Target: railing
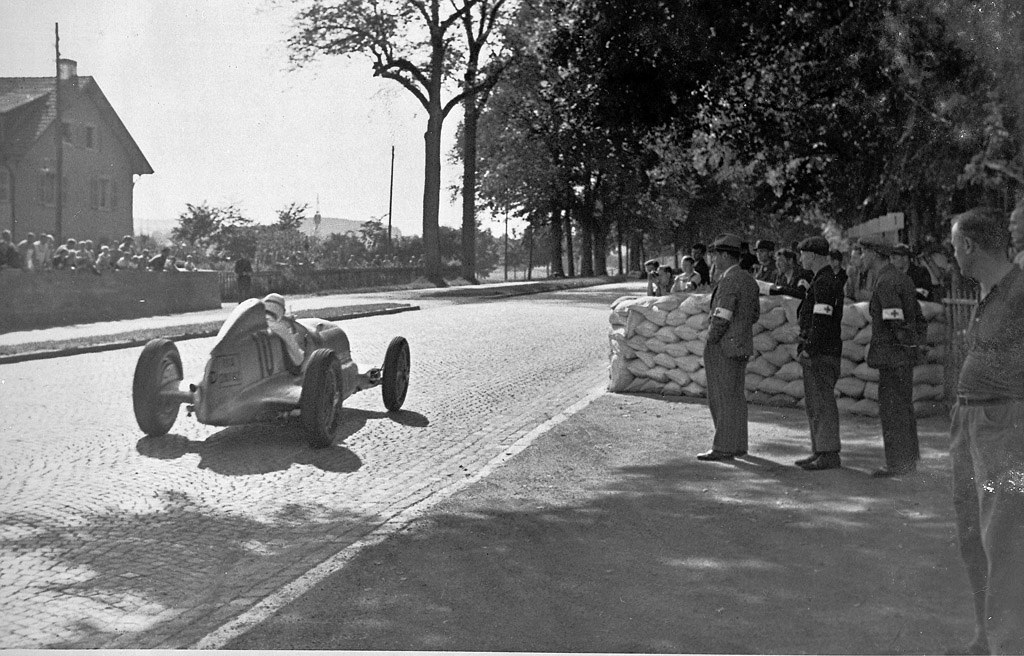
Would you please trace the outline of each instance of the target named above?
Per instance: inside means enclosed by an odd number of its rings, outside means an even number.
[[[956,387],[960,370],[966,355],[966,334],[977,308],[979,296],[978,288],[974,283],[954,275],[948,297],[943,299],[946,321],[946,350],[944,362],[944,390],[946,402],[952,404],[956,394]]]
[[[238,301],[251,297],[260,297],[271,292],[286,294],[311,293],[336,290],[377,289],[410,284],[425,275],[424,267],[380,267],[329,269],[318,269],[302,267],[296,267],[254,272],[250,278],[250,289],[240,291],[238,278],[233,271],[220,272],[221,301]],[[461,269],[456,267],[443,267],[442,275],[448,279],[460,275]]]

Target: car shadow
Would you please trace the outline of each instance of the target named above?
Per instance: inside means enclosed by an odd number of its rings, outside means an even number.
[[[420,428],[429,426],[430,422],[427,417],[419,413],[407,410],[401,410],[394,412],[387,412],[375,411],[352,408],[344,408],[335,434],[334,443],[343,441],[363,428],[369,420],[387,419],[404,426]]]
[[[305,431],[297,421],[227,427],[204,440],[191,440],[181,435],[171,434],[160,437],[143,437],[137,442],[136,449],[141,456],[163,460],[176,460],[192,453],[199,456],[198,468],[210,470],[228,476],[260,475],[276,471],[284,471],[295,465],[310,465],[327,472],[348,473],[358,471],[362,465],[361,459],[349,449],[337,444],[325,449],[313,449],[308,445]]]

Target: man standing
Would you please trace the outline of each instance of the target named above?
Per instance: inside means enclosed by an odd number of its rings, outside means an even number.
[[[712,295],[710,311],[710,323],[704,354],[709,409],[715,428],[712,449],[697,456],[698,460],[711,461],[729,460],[747,454],[748,444],[747,409],[744,388],[747,361],[753,352],[753,324],[757,322],[760,310],[757,284],[751,275],[740,268],[741,240],[733,234],[723,234],[716,239],[712,246],[715,268],[723,273]]]
[[[691,255],[695,261],[694,270],[701,275],[703,281],[701,284],[712,284],[709,265],[705,258],[707,251],[705,244],[698,242],[691,247]]]
[[[776,268],[774,259],[775,243],[769,240],[758,240],[755,245],[755,252],[758,262],[754,267],[754,275],[756,280],[770,283],[774,282],[776,274]]]
[[[234,266],[234,271],[236,275],[237,285],[240,298],[244,300],[249,298],[251,294],[251,281],[253,270],[250,260],[244,255],[240,255]]]
[[[811,283],[812,274],[801,267],[798,261],[797,253],[789,249],[780,249],[776,257],[777,273],[769,290],[769,295],[786,295],[794,298],[803,299]]]
[[[953,217],[952,230],[953,253],[963,275],[980,283],[980,300],[966,339],[966,356],[959,375],[956,401],[951,414],[951,458],[953,466],[954,503],[961,554],[965,563],[975,603],[976,637],[963,653],[1024,653],[1024,458],[1024,272],[1007,258],[1007,224],[995,213],[980,207]]]
[[[914,284],[918,299],[926,301],[933,301],[933,285],[929,271],[913,262],[913,251],[907,244],[899,243],[893,249],[891,261],[898,270],[908,275]]]
[[[829,245],[825,237],[815,236],[803,240],[798,246],[802,267],[813,273],[813,280],[797,311],[800,330],[800,343],[799,360],[802,365],[806,407],[812,443],[812,455],[796,461],[797,465],[808,471],[835,469],[841,466],[840,451],[839,415],[834,390],[839,375],[842,350],[841,323],[843,312],[843,286],[829,263]]]
[[[924,342],[927,325],[916,297],[916,292],[910,277],[896,269],[889,261],[891,246],[880,236],[871,236],[860,239],[863,265],[875,284],[869,303],[872,331],[867,358],[867,365],[879,370],[879,410],[886,464],[871,474],[875,477],[891,477],[913,472],[920,456],[915,412],[913,402],[913,369],[918,359],[919,346]]]

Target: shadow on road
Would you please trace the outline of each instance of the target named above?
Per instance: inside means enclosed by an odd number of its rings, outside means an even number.
[[[906,479],[878,481],[866,475],[882,458],[876,420],[844,420],[844,470],[807,473],[790,464],[807,450],[806,419],[801,410],[758,409],[751,412],[752,456],[730,464],[697,462],[692,455],[707,447],[708,412],[699,405],[609,394],[530,447],[495,473],[435,508],[407,530],[362,552],[339,572],[270,619],[225,646],[230,649],[294,649],[701,653],[939,653],[969,636],[972,623],[970,600],[955,544],[942,420],[921,423],[923,468]]]

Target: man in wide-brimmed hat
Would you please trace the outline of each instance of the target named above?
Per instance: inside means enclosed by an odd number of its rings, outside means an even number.
[[[712,449],[697,456],[698,460],[709,461],[729,460],[747,454],[748,442],[747,407],[744,390],[747,361],[753,352],[753,326],[759,318],[759,288],[753,277],[738,266],[741,255],[741,239],[736,235],[722,234],[714,241],[712,248],[716,269],[722,273],[712,295],[710,311],[710,323],[704,355],[708,402],[715,428]]]

